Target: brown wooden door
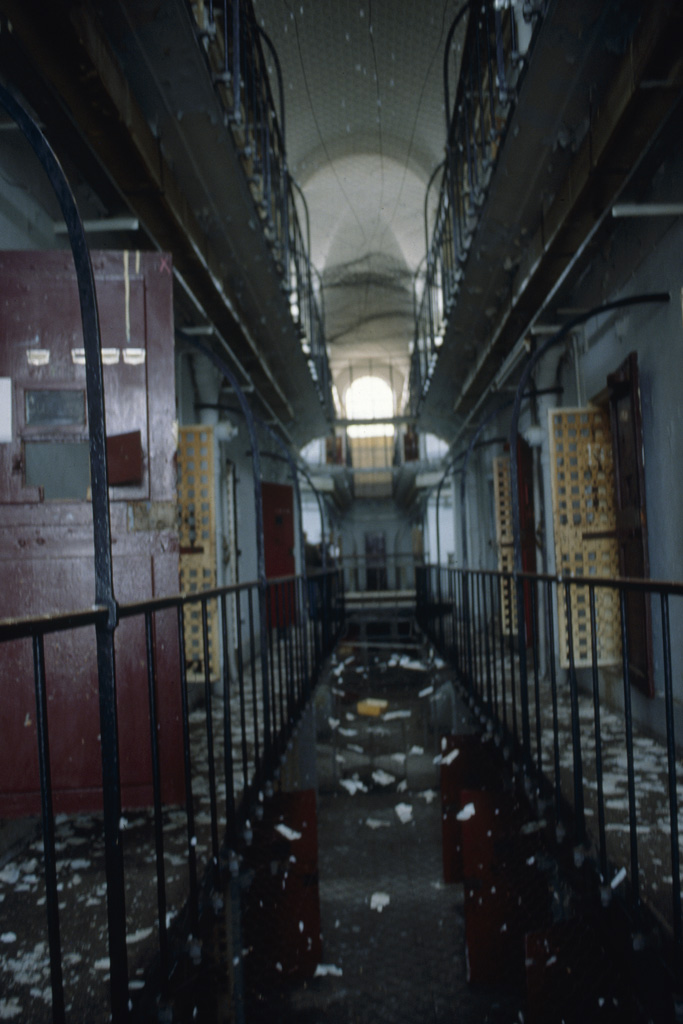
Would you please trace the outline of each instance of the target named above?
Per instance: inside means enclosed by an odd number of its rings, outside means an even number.
[[[614,374],[607,376],[615,471],[616,522],[620,576],[634,578],[649,578],[649,571],[641,405],[637,354],[632,352]],[[629,655],[629,670],[631,681],[648,696],[654,696],[651,617],[650,601],[647,595],[631,592],[626,595],[626,609]]]

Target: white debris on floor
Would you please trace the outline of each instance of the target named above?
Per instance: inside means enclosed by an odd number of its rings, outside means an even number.
[[[296,841],[302,838],[302,833],[290,827],[283,823],[275,824],[275,830],[285,838],[290,841]]]
[[[342,968],[332,964],[318,964],[315,971],[314,977],[321,977],[330,976],[339,977],[343,976],[343,972]]]
[[[389,905],[390,901],[390,897],[389,894],[382,892],[376,892],[371,895],[370,906],[370,910],[377,910],[380,914],[385,907]]]
[[[379,786],[389,786],[396,782],[396,777],[381,769],[378,769],[372,772],[372,778]]]
[[[402,802],[398,804],[394,808],[395,812],[402,824],[410,823],[413,819],[413,806]]]
[[[471,819],[475,814],[475,807],[473,803],[469,802],[457,813],[456,818],[459,821],[466,821]]]

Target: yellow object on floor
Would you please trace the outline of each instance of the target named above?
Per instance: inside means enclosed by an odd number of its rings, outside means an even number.
[[[357,703],[357,713],[361,715],[372,716],[376,717],[382,714],[388,707],[388,700],[368,698]]]

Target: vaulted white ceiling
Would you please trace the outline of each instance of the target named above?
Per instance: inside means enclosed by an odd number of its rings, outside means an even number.
[[[325,284],[326,333],[333,372],[338,384],[365,373],[391,370],[397,392],[408,369],[408,347],[413,335],[413,277],[425,252],[424,200],[431,171],[443,160],[445,137],[443,86],[443,58],[446,35],[462,0],[254,0],[257,20],[276,48],[282,66],[286,111],[286,144],[289,170],[303,190],[310,210],[312,259]],[[272,73],[273,92],[277,104],[277,79]]]

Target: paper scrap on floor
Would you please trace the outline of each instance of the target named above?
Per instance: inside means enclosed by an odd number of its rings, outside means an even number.
[[[383,699],[367,698],[357,703],[357,713],[365,716],[376,717],[382,714],[388,708],[388,701]]]

